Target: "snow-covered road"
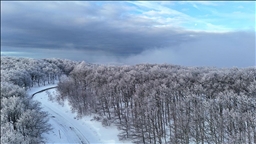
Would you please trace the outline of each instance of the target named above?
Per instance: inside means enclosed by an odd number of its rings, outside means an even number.
[[[114,144],[125,143],[118,140],[117,133],[118,135],[118,131],[116,127],[102,127],[101,123],[96,121],[91,121],[92,116],[87,116],[80,119],[76,119],[76,114],[71,112],[71,109],[66,100],[63,106],[59,105],[56,101],[50,101],[48,97],[47,91],[53,96],[57,93],[55,89],[51,89],[37,94],[32,98],[42,103],[43,111],[47,111],[50,117],[49,122],[52,126],[53,130],[47,134],[44,135],[47,143],[59,143],[63,144],[66,143],[95,144]],[[31,95],[36,92],[47,88],[57,86],[55,85],[50,85],[42,87],[33,88],[27,92]]]

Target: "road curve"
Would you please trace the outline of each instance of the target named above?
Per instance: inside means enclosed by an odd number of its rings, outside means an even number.
[[[42,106],[42,110],[48,112],[50,118],[48,122],[52,125],[53,129],[50,133],[45,135],[47,143],[70,143],[91,144],[89,143],[97,144],[102,143],[98,136],[97,136],[90,130],[88,126],[79,120],[75,119],[75,114],[73,113],[68,109],[66,103],[64,107],[58,104],[57,102],[48,100],[48,96],[46,92],[45,91],[49,90],[50,93],[54,93],[57,92],[53,89],[58,87],[56,86],[52,87],[49,87],[38,91],[33,93],[32,96],[33,99],[38,101],[41,102]]]
[[[52,87],[46,88],[45,89],[38,91],[32,94],[31,98],[35,97],[33,96],[39,93],[44,92],[44,91],[56,88],[58,87],[56,86]]]

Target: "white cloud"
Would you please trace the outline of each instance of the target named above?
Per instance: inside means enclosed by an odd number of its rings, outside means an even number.
[[[198,5],[203,6],[211,6],[216,7],[220,5],[222,3],[219,1],[215,2],[217,1],[177,1],[177,3],[182,5],[187,4],[191,4],[193,7],[193,5],[197,5],[198,7]]]
[[[194,8],[198,9],[199,10],[200,10],[197,6],[196,4],[192,4]]]
[[[159,2],[149,2],[145,1],[141,2],[128,2],[139,7],[142,11],[142,13],[137,15],[143,15],[145,19],[146,18],[157,22],[156,25],[151,24],[153,25],[151,26],[162,27],[170,26],[173,27],[182,27],[188,30],[198,30],[211,32],[215,32],[219,30],[223,32],[226,32],[232,30],[220,24],[218,25],[210,21],[215,21],[211,18],[193,17],[188,14],[184,13],[189,9],[181,9],[180,11],[172,9],[171,7]],[[215,6],[218,4],[211,2],[205,2],[199,1],[197,2],[177,2],[180,4],[190,3],[193,7],[200,10],[199,6],[197,5]],[[194,24],[200,25],[200,27],[196,27]]]
[[[204,66],[227,67],[242,67],[255,66],[255,49],[254,42],[255,36],[251,33],[243,33],[238,32],[238,33],[209,34],[190,35],[197,38],[195,41],[192,41],[171,47],[158,48],[146,50],[140,54],[131,56],[125,59],[123,63],[131,64],[142,63],[161,63],[159,64],[165,63],[182,65],[189,66]]]

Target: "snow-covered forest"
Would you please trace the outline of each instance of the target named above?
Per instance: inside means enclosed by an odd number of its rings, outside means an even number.
[[[142,64],[131,66],[115,66],[97,65],[63,59],[41,59],[39,60],[27,58],[1,57],[1,143],[38,143],[44,141],[42,134],[52,129],[48,123],[47,114],[41,110],[40,104],[34,101],[27,95],[26,91],[32,87],[54,83],[58,79],[58,88],[59,94],[57,99],[60,103],[67,99],[73,110],[81,117],[92,114],[97,115],[93,118],[101,122],[104,126],[117,125],[120,131],[118,137],[123,140],[127,139],[135,143],[143,144],[152,143],[156,144],[175,143],[256,143],[256,71],[255,67],[247,68],[231,68],[185,67],[176,65],[158,64]]]
[[[60,93],[59,100],[68,99],[74,109],[82,116],[92,113],[100,115],[95,118],[101,120],[103,125],[115,124],[120,128],[119,139],[129,139],[138,144],[147,143],[161,144],[166,143],[256,143],[256,68],[230,68],[223,69],[203,67],[186,67],[171,65],[142,64],[134,66],[90,66],[81,61],[74,69],[68,77],[62,77],[58,85],[58,89]]]
[[[63,74],[68,75],[73,68],[77,63],[72,61],[67,60],[55,59],[45,59],[39,60],[27,58],[22,58],[8,57],[2,56],[1,59],[1,125],[1,143],[5,144],[9,143],[16,144],[22,143],[27,144],[32,144],[44,142],[42,134],[51,130],[51,126],[48,124],[48,120],[47,113],[41,110],[42,109],[39,102],[32,100],[31,96],[27,95],[26,90],[30,89],[31,87],[40,86],[48,84],[53,83]]]

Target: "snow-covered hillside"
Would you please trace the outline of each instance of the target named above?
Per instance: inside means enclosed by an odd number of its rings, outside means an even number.
[[[48,134],[43,135],[46,139],[47,143],[83,143],[88,144],[86,143],[97,144],[105,144],[130,143],[128,142],[123,142],[119,141],[117,135],[118,135],[118,131],[116,127],[103,127],[100,122],[90,120],[94,117],[92,116],[86,116],[81,119],[77,119],[75,113],[72,113],[71,109],[66,100],[63,106],[54,101],[50,101],[47,93],[50,93],[53,97],[57,93],[55,89],[51,89],[35,95],[33,99],[38,101],[42,103],[43,110],[48,112],[50,118],[49,122],[52,126],[53,130]],[[36,92],[50,87],[57,86],[55,85],[49,85],[47,86],[33,88],[28,91],[28,94],[31,95]]]

